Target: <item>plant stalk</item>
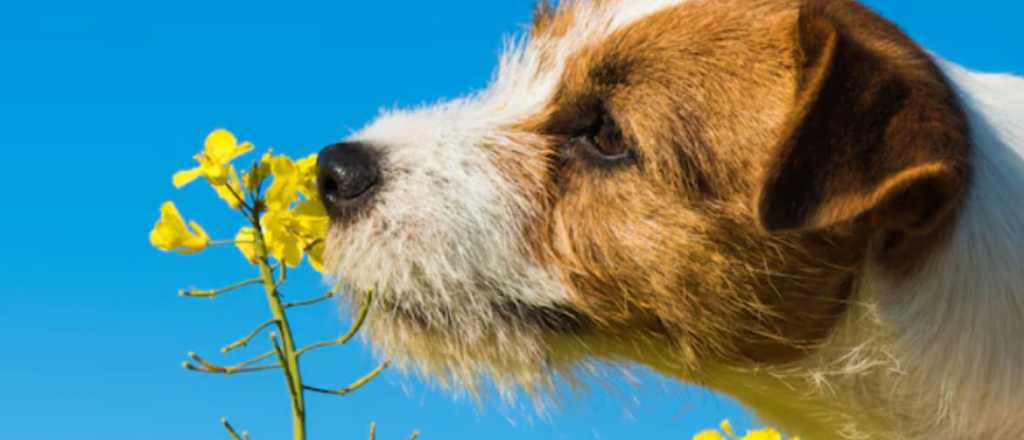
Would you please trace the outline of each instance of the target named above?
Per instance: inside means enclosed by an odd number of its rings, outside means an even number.
[[[255,223],[256,253],[262,281],[271,313],[279,329],[282,345],[284,367],[282,371],[286,374],[286,382],[291,401],[291,405],[293,432],[293,440],[306,440],[306,423],[304,394],[295,341],[285,309],[280,297],[272,266],[269,262],[267,248],[263,233],[257,221]]]

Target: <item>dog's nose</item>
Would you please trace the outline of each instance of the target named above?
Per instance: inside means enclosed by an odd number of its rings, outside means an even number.
[[[370,146],[364,143],[354,142],[346,142],[328,146],[320,152],[317,160],[318,174],[318,185],[321,199],[328,211],[334,214],[342,212],[363,202],[366,197],[362,197],[368,193],[380,182],[380,170],[377,158]]]

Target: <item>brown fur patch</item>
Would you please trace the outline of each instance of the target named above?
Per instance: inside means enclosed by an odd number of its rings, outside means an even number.
[[[626,338],[654,336],[671,338],[686,357],[680,361],[696,369],[710,361],[776,363],[790,361],[812,350],[827,337],[846,306],[873,243],[888,231],[921,223],[946,224],[966,180],[966,129],[948,86],[923,52],[893,26],[850,1],[694,0],[649,16],[575,55],[569,62],[554,100],[543,112],[509,129],[544,151],[530,154],[496,152],[499,165],[542,207],[531,232],[536,257],[558,272],[572,291],[575,305],[597,324],[597,331]],[[635,156],[633,164],[600,166],[570,140],[606,111],[614,116]],[[766,212],[790,215],[813,211],[809,228],[784,228],[793,232],[776,232],[763,229]],[[534,32],[555,33],[558,11],[540,14]],[[831,89],[827,81],[853,74],[855,90]],[[939,229],[915,229],[922,241],[934,241]],[[807,68],[815,60],[823,60],[831,77]],[[785,191],[768,190],[779,177],[791,178]],[[830,100],[807,99],[811,89],[833,91],[839,95],[818,94]],[[825,130],[805,130],[823,113]],[[807,202],[799,191],[825,189]],[[765,210],[765,196],[783,202]],[[804,173],[791,173],[793,159],[803,166]],[[909,247],[903,255],[919,255],[920,247]],[[872,148],[885,148],[886,155],[872,156]],[[852,133],[845,139],[828,130]]]

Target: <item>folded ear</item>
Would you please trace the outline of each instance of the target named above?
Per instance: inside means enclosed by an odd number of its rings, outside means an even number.
[[[866,217],[879,227],[907,232],[926,231],[947,216],[966,188],[970,142],[966,119],[953,90],[928,55],[892,24],[849,0],[808,0],[800,12],[795,39],[798,79],[796,104],[784,133],[766,168],[755,202],[759,223],[766,231],[817,230]]]

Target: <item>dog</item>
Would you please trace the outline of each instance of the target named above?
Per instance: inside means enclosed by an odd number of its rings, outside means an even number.
[[[731,395],[775,426],[806,439],[1024,439],[1024,232],[1024,78],[971,72],[924,50],[894,25],[853,0],[564,0],[555,6],[542,1],[528,34],[508,44],[491,85],[473,95],[425,108],[389,111],[343,142],[324,148],[318,156],[319,190],[331,217],[325,256],[331,279],[344,284],[357,310],[370,290],[376,295],[364,331],[377,350],[404,368],[474,392],[487,382],[504,391],[545,392],[594,363],[640,364],[671,377]]]

